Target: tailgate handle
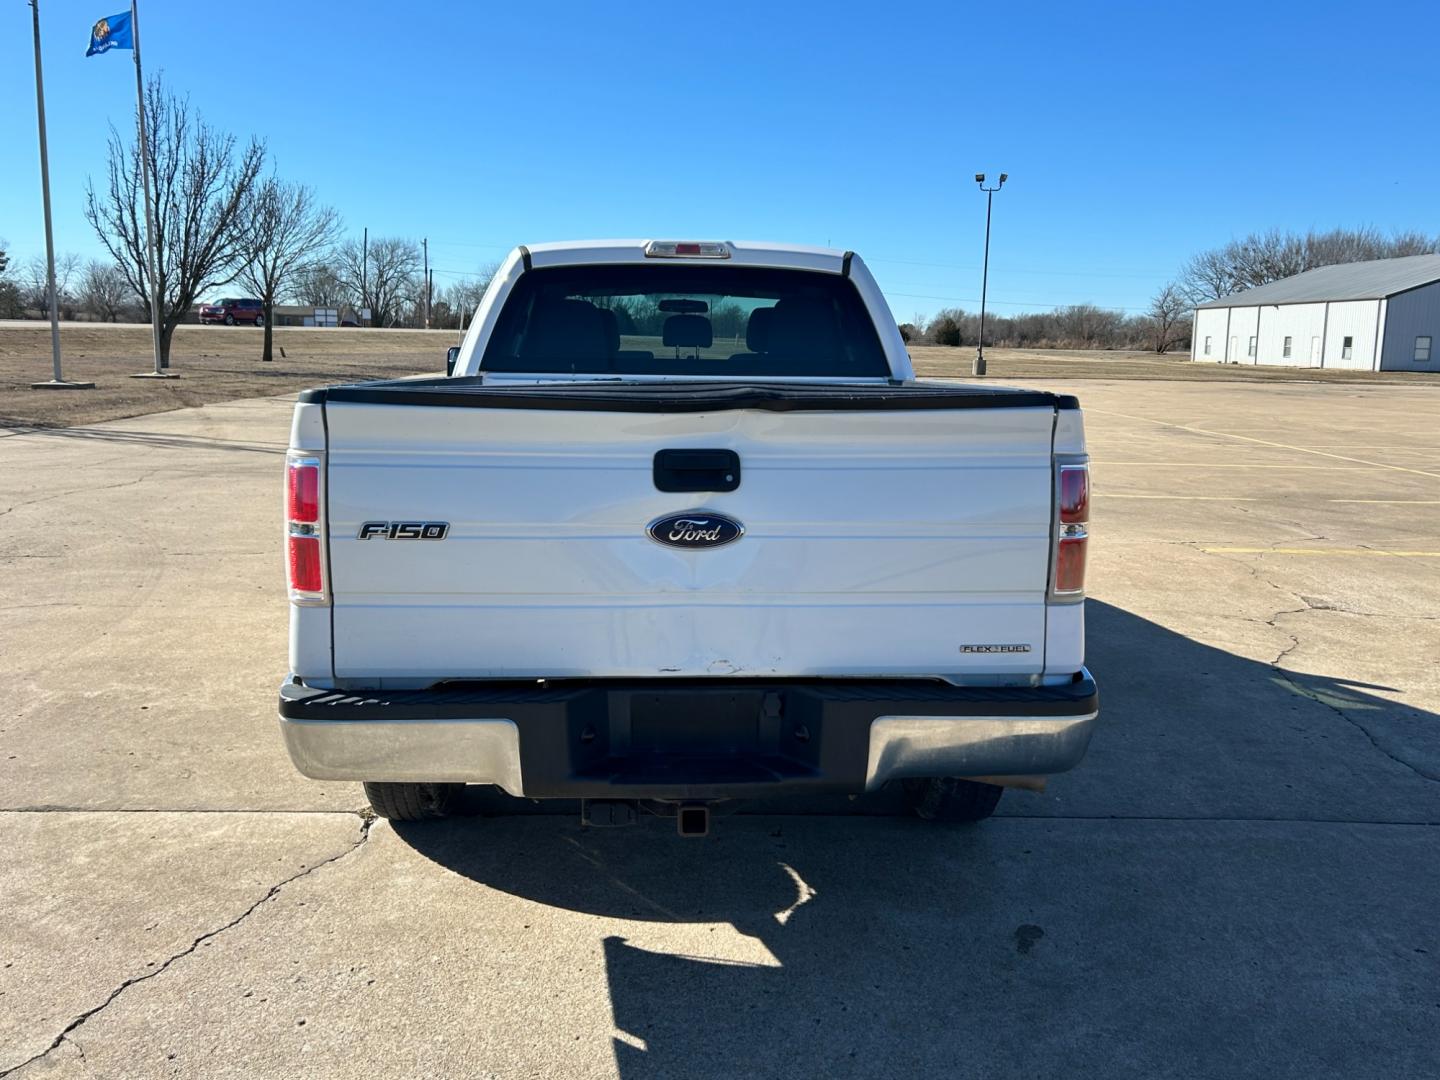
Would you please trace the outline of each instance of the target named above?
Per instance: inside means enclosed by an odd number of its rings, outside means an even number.
[[[721,449],[669,449],[656,452],[654,459],[654,484],[661,492],[727,492],[736,490],[740,483],[740,461],[737,452]]]

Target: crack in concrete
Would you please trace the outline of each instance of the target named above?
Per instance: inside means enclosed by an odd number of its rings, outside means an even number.
[[[1430,616],[1357,610],[1323,599],[1297,594],[1308,606],[1310,610],[1334,612],[1369,618],[1381,618],[1414,621],[1440,621],[1440,616]]]
[[[1431,773],[1392,753],[1379,743],[1375,735],[1364,723],[1354,717],[1341,706],[1311,691],[1295,679],[1290,672],[1280,665],[1280,661],[1296,649],[1301,644],[1296,634],[1281,630],[1291,638],[1292,644],[1282,651],[1271,663],[1282,680],[1293,689],[1295,693],[1325,707],[1364,735],[1373,748],[1392,761],[1402,766],[1423,779],[1440,782],[1440,774]],[[1277,612],[1268,625],[1276,626],[1274,620],[1288,614],[1301,614],[1313,611],[1332,610],[1327,608],[1317,608],[1308,606],[1302,609]]]
[[[1380,744],[1374,734],[1362,723],[1353,717],[1342,707],[1311,692],[1294,679],[1289,672],[1276,664],[1275,669],[1280,677],[1299,695],[1315,702],[1325,707],[1359,731],[1379,753],[1418,776],[1429,781],[1440,782],[1440,774],[1431,773],[1392,753]]]
[[[82,1046],[78,1040],[61,1035],[61,1043],[67,1043],[75,1048],[79,1055],[80,1062],[87,1075],[94,1075],[88,1064],[88,1059]]]
[[[87,495],[91,493],[137,485],[149,479],[164,470],[158,467],[146,471],[137,478],[89,487],[80,487],[57,492],[35,499],[19,502],[0,513],[0,517],[22,507],[27,507],[75,495]]]
[[[300,871],[271,886],[266,893],[230,921],[197,937],[186,947],[170,956],[154,970],[127,979],[109,993],[102,1002],[77,1016],[56,1036],[45,1050],[14,1066],[0,1071],[1,1080],[45,1058],[66,1042],[77,1047],[83,1061],[84,1053],[71,1035],[93,1017],[107,1008],[130,987],[157,977],[169,969],[175,962],[194,953],[200,946],[242,923],[253,913],[278,895],[286,886],[352,854],[366,843],[376,818],[373,812],[362,812],[355,815],[361,818],[361,830],[359,838],[345,850]]]
[[[1221,558],[1243,567],[1258,581],[1292,597],[1301,603],[1303,607],[1278,610],[1262,622],[1290,638],[1290,644],[1279,652],[1269,663],[1283,681],[1298,695],[1325,707],[1363,735],[1374,749],[1393,762],[1426,780],[1440,782],[1440,775],[1428,772],[1386,749],[1367,726],[1340,706],[1306,688],[1280,663],[1300,646],[1299,636],[1278,626],[1278,620],[1287,615],[1300,615],[1314,612],[1333,611],[1358,615],[1379,614],[1374,613],[1350,612],[1343,608],[1313,603],[1310,598],[1282,587],[1260,572],[1259,566],[1212,552],[1205,553]],[[1434,617],[1421,617],[1427,620]]]

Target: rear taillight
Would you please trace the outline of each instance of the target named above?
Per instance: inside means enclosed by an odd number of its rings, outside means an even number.
[[[1086,464],[1063,464],[1058,467],[1056,498],[1057,514],[1052,595],[1057,599],[1078,600],[1084,597],[1089,507],[1089,472]]]
[[[291,459],[287,464],[289,472],[287,490],[288,520],[292,523],[317,524],[319,516],[318,492],[319,486],[319,471],[318,462],[312,463],[304,459]]]
[[[287,562],[289,595],[292,602],[300,604],[326,604],[328,600],[325,584],[320,488],[321,460],[315,455],[293,453],[287,456],[286,473]]]

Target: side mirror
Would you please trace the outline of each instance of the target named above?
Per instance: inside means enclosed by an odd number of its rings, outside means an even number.
[[[448,377],[453,375],[454,369],[459,356],[460,350],[459,346],[452,346],[447,349],[446,372]]]

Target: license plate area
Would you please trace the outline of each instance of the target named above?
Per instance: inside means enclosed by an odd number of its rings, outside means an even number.
[[[818,745],[806,720],[788,716],[786,691],[772,688],[706,687],[649,691],[614,690],[607,693],[604,711],[572,731],[572,771],[577,779],[605,780],[614,784],[667,783],[683,778],[690,784],[748,784],[812,775],[816,770]]]

